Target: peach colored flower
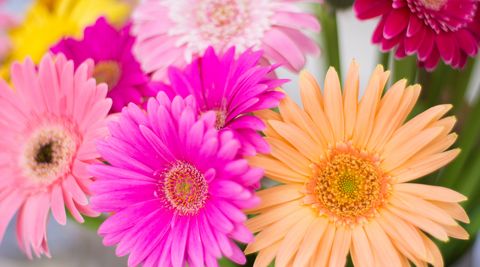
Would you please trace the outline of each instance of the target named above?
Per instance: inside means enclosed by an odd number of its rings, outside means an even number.
[[[266,122],[265,138],[271,146],[271,154],[248,158],[251,165],[265,167],[267,177],[286,184],[263,190],[258,193],[262,200],[260,205],[245,212],[252,214],[262,213],[245,223],[252,232],[260,232],[246,249],[245,254],[259,251],[254,267],[266,266],[276,257],[275,266],[344,266],[349,252],[355,266],[409,266],[408,259],[417,266],[426,266],[427,262],[436,266],[444,266],[439,249],[424,233],[446,242],[449,236],[466,240],[469,234],[454,221],[470,222],[467,215],[457,202],[467,200],[464,196],[450,189],[435,186],[407,183],[436,170],[448,163],[459,153],[459,149],[447,150],[453,143],[458,135],[450,132],[457,119],[453,117],[440,118],[450,109],[452,105],[440,105],[432,108],[403,124],[419,96],[420,86],[416,85],[405,88],[406,80],[401,80],[392,86],[382,98],[382,92],[390,73],[378,65],[371,77],[363,97],[358,103],[359,67],[353,60],[348,73],[343,95],[337,74],[333,68],[328,71],[323,95],[314,78],[305,70],[300,77],[300,88],[304,111],[288,97],[282,100],[279,107],[281,115],[269,110],[254,113]]]

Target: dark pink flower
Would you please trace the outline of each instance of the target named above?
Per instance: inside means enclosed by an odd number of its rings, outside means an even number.
[[[84,38],[80,41],[70,38],[64,39],[50,50],[56,54],[63,53],[68,59],[73,60],[76,68],[85,61],[91,59],[94,63],[93,76],[97,81],[97,83],[106,83],[108,86],[108,92],[107,97],[113,99],[112,112],[120,112],[124,106],[131,102],[137,104],[141,104],[144,97],[151,97],[156,95],[148,85],[149,77],[142,72],[140,65],[134,57],[131,50],[136,37],[129,36],[130,24],[121,29],[117,30],[106,22],[104,17],[98,19],[95,25],[86,28],[84,32]]]
[[[112,165],[96,164],[87,167],[89,173],[100,179],[94,182],[90,188],[96,195],[91,198],[92,209],[99,212],[116,212],[101,225],[98,232],[105,237],[103,243],[109,246],[118,244],[116,252],[119,257],[129,254],[128,266],[132,267],[143,263],[142,267],[173,266],[178,267],[187,265],[191,267],[218,266],[217,259],[224,256],[239,264],[244,264],[246,260],[245,256],[231,238],[246,243],[253,241],[253,235],[242,223],[248,218],[241,210],[259,205],[259,197],[255,196],[251,185],[258,182],[264,176],[264,169],[256,167],[250,167],[246,159],[236,157],[240,144],[231,131],[225,130],[220,132],[215,128],[216,116],[213,110],[202,115],[197,112],[196,103],[191,95],[184,99],[177,95],[172,102],[164,92],[160,92],[156,98],[150,98],[148,102],[147,115],[136,105],[131,104],[121,112],[118,123],[112,122],[108,126],[113,136],[102,140],[97,140],[96,145],[98,152]]]
[[[358,18],[363,20],[381,16],[380,21],[372,37],[372,42],[381,45],[381,51],[390,51],[396,47],[395,58],[401,58],[416,53],[420,66],[424,66],[429,70],[433,70],[441,57],[448,64],[455,68],[463,68],[467,61],[468,56],[474,57],[478,52],[480,41],[480,18],[477,11],[479,0],[357,0],[354,6],[354,10]]]

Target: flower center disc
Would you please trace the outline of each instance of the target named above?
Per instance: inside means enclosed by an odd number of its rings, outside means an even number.
[[[57,178],[69,168],[69,164],[71,160],[73,152],[75,149],[75,143],[67,133],[62,128],[51,127],[53,128],[44,128],[36,132],[30,137],[23,155],[23,164],[26,175],[36,182],[49,182]]]
[[[217,38],[226,39],[238,33],[244,26],[244,24],[248,22],[247,0],[204,0],[199,5],[196,14],[197,21],[204,34]]]
[[[199,209],[204,207],[208,191],[208,185],[202,173],[199,172],[195,167],[188,163],[184,162],[177,162],[169,171],[165,173],[164,188],[164,192],[167,200],[173,208],[175,208],[180,215],[191,214],[196,214]]]
[[[98,84],[102,83],[106,83],[108,86],[108,91],[110,92],[118,83],[120,79],[121,75],[121,68],[118,62],[114,61],[100,61],[95,65],[93,73],[93,78],[95,78],[97,83]]]
[[[365,213],[375,206],[379,197],[381,186],[377,170],[370,161],[355,156],[347,153],[340,153],[332,157],[330,161],[320,171],[314,190],[314,194],[319,201],[329,210],[333,213],[341,217],[354,218]]]

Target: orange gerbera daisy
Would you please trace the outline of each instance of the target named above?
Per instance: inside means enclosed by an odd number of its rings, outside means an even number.
[[[246,211],[251,214],[261,214],[247,221],[246,225],[253,232],[260,232],[246,249],[245,254],[259,251],[254,267],[266,266],[276,257],[275,266],[329,266],[333,267],[344,266],[349,252],[355,266],[384,266],[388,267],[409,266],[409,260],[417,266],[426,266],[427,262],[437,266],[443,266],[443,260],[437,247],[424,233],[447,242],[448,236],[467,240],[468,234],[454,219],[465,222],[470,221],[458,202],[466,200],[464,196],[450,189],[422,184],[406,183],[439,169],[457,156],[459,149],[447,150],[454,142],[457,135],[450,132],[456,120],[453,116],[440,119],[452,105],[440,105],[432,108],[403,124],[419,96],[420,86],[416,85],[405,88],[406,80],[402,80],[393,85],[382,98],[382,92],[390,73],[378,65],[372,76],[361,101],[357,104],[359,81],[358,66],[353,60],[348,73],[343,95],[337,74],[333,68],[328,71],[323,95],[314,78],[305,70],[300,77],[300,88],[304,111],[288,97],[281,101],[279,114],[269,110],[258,111],[254,114],[266,122],[265,138],[271,146],[271,154],[249,158],[251,165],[265,167],[267,177],[285,184],[258,192],[262,200],[261,205]]]

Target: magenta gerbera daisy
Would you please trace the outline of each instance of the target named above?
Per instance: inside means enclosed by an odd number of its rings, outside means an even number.
[[[19,246],[32,259],[31,248],[38,258],[42,254],[50,256],[47,244],[47,228],[50,208],[57,222],[63,225],[66,223],[65,204],[76,220],[80,222],[84,221],[80,213],[90,216],[96,216],[100,214],[89,209],[87,195],[92,196],[89,186],[93,177],[86,172],[86,165],[99,161],[99,156],[93,142],[95,138],[103,138],[108,135],[107,121],[116,118],[107,115],[113,102],[106,98],[107,86],[103,84],[97,86],[94,79],[88,77],[90,70],[88,64],[81,64],[74,73],[73,61],[67,61],[63,54],[58,54],[55,63],[49,54],[44,56],[37,70],[31,58],[27,57],[23,65],[18,62],[12,63],[11,75],[15,91],[5,81],[0,79],[0,240],[14,214],[18,211],[16,230]]]
[[[241,54],[237,60],[234,59],[235,47],[231,47],[221,58],[217,56],[213,48],[209,46],[203,57],[197,59],[187,66],[184,72],[172,67],[168,70],[168,77],[172,86],[165,85],[160,89],[166,92],[172,99],[176,94],[185,98],[189,95],[193,95],[200,113],[205,113],[209,111],[214,111],[216,115],[215,129],[231,129],[242,145],[239,154],[247,156],[253,156],[257,153],[269,153],[270,147],[257,131],[264,130],[266,126],[260,119],[247,113],[263,109],[272,108],[279,105],[279,100],[285,97],[284,93],[273,90],[290,80],[265,78],[265,75],[277,68],[279,64],[262,68],[256,65],[262,56],[263,51],[257,51],[252,53],[248,50]]]
[[[353,6],[358,19],[370,19],[381,15],[380,21],[372,37],[372,42],[380,45],[382,51],[389,51],[397,47],[395,54],[396,58],[400,58],[416,53],[420,66],[424,66],[429,70],[434,70],[441,56],[446,64],[448,64],[455,68],[463,68],[467,62],[468,56],[474,57],[478,52],[478,48],[480,44],[480,18],[477,14],[479,4],[478,0],[357,0]]]
[[[246,243],[253,241],[253,236],[243,224],[248,217],[240,210],[258,205],[259,199],[248,186],[260,180],[264,173],[263,168],[251,167],[245,159],[236,157],[240,144],[229,130],[218,131],[215,127],[216,117],[213,111],[201,115],[196,112],[195,101],[191,96],[184,99],[177,95],[171,102],[165,92],[160,92],[156,98],[148,100],[147,115],[138,107],[132,104],[122,110],[118,123],[113,122],[108,125],[113,136],[102,140],[97,140],[96,146],[100,154],[111,165],[95,164],[88,167],[88,172],[99,179],[92,184],[90,188],[96,195],[91,198],[92,209],[99,212],[116,212],[99,227],[98,233],[104,237],[103,243],[108,246],[118,244],[116,252],[119,257],[130,253],[128,266],[136,266],[143,263],[143,267],[164,266],[185,266],[186,261],[190,267],[218,266],[216,260],[223,255],[240,264],[246,263],[245,255],[231,239]]]
[[[315,16],[311,14],[301,12],[293,3],[309,1],[322,2],[322,0],[146,0],[137,9],[133,15],[134,26],[133,31],[137,37],[134,49],[145,71],[153,74],[153,80],[165,80],[167,76],[167,66],[174,66],[182,69],[194,59],[203,55],[208,46],[213,46],[218,53],[222,53],[232,46],[236,47],[237,56],[251,47],[255,50],[264,50],[265,54],[261,61],[262,65],[269,65],[268,61],[273,63],[282,62],[289,62],[284,66],[294,72],[300,71],[305,64],[305,54],[320,55],[320,50],[316,43],[299,30],[306,29],[319,32],[320,26]]]
[[[62,53],[69,59],[73,60],[76,68],[86,60],[90,59],[94,60],[93,77],[97,80],[97,84],[104,83],[108,84],[108,92],[107,97],[113,99],[112,112],[120,112],[123,107],[129,103],[141,104],[144,97],[152,97],[156,95],[148,85],[149,77],[141,71],[141,67],[132,54],[132,48],[135,38],[129,34],[130,28],[130,24],[117,31],[112,25],[108,24],[105,18],[101,17],[96,21],[95,25],[85,28],[83,40],[77,40],[70,38],[61,40],[58,44],[51,48],[52,53]]]

